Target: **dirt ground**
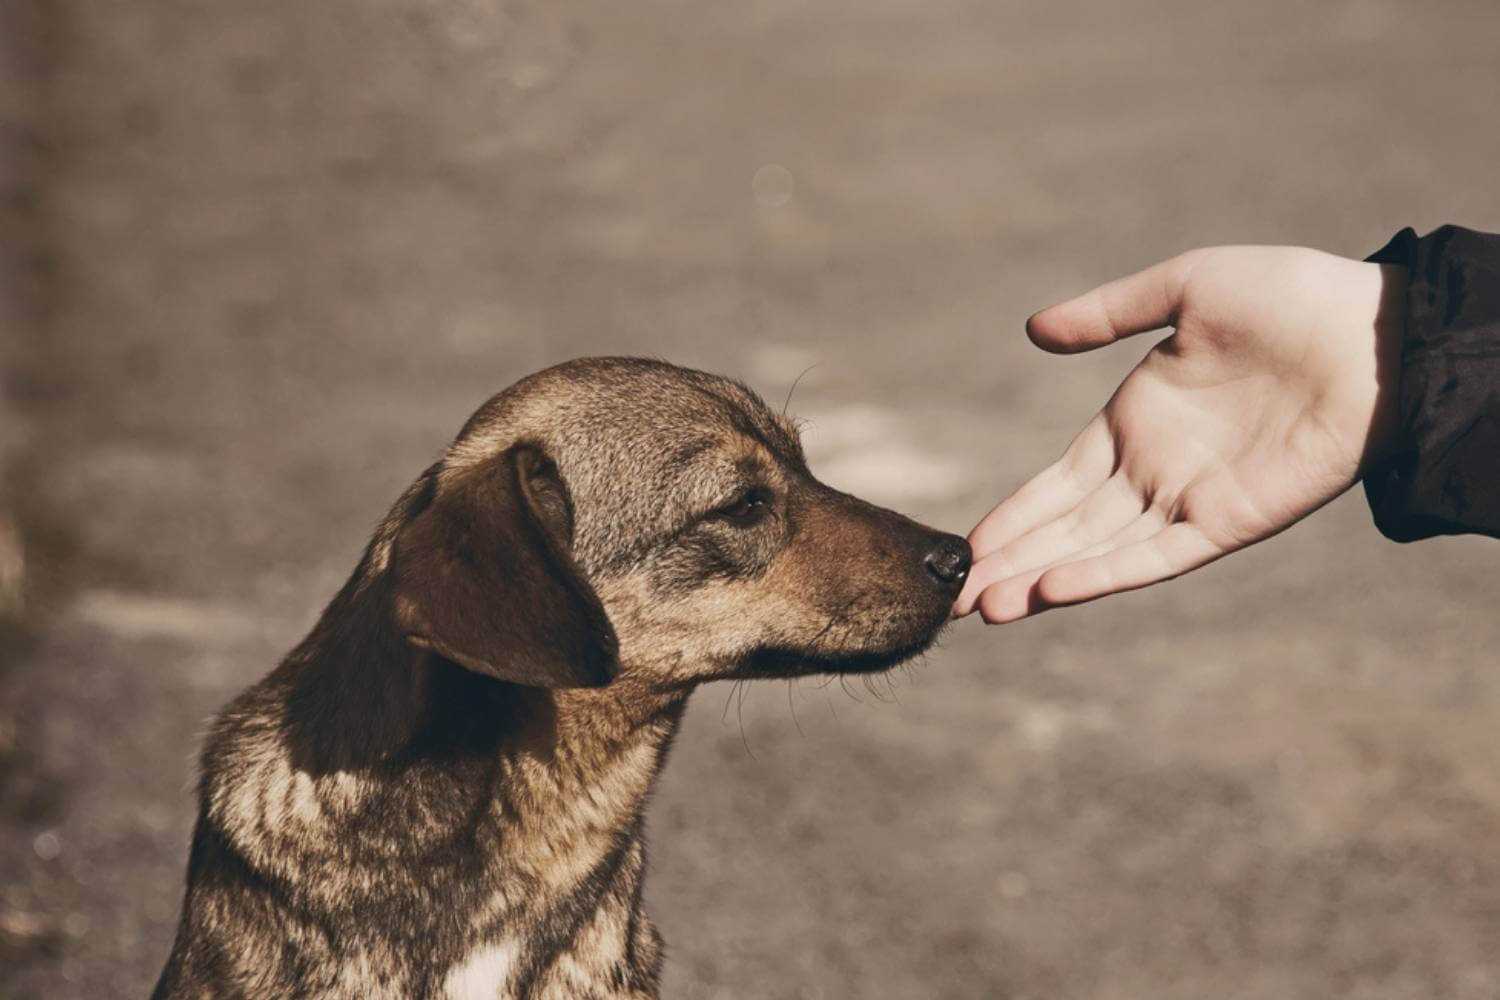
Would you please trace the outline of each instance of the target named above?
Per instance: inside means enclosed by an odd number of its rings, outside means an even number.
[[[831,482],[959,532],[1062,448],[1147,344],[1082,358],[1047,358],[1020,335],[1033,308],[1188,246],[1228,241],[1303,243],[1361,256],[1403,225],[1499,228],[1500,7],[1488,0],[1205,3],[1200,0],[970,0],[705,3],[463,0],[266,0],[256,3],[17,1],[0,57],[11,84],[0,108],[7,289],[0,526],[25,547],[25,605],[0,603],[0,997],[142,997],[166,956],[183,884],[196,737],[214,708],[276,663],[351,569],[371,526],[480,401],[526,372],[578,354],[645,353],[742,377],[779,402],[806,368],[790,408],[804,419],[814,469]],[[1001,998],[1035,1000],[1491,1000],[1500,996],[1500,545],[1467,537],[1400,547],[1381,540],[1354,494],[1273,542],[1170,585],[998,630],[968,620],[916,668],[874,685],[775,684],[698,693],[651,813],[650,905],[669,943],[666,995],[684,998]]]

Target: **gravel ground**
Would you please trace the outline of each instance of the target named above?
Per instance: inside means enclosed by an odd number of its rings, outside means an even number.
[[[289,0],[242,4],[52,0],[7,8],[0,74],[14,81],[0,110],[8,331],[0,433],[0,528],[24,546],[27,598],[0,619],[0,997],[141,997],[165,958],[182,889],[196,736],[215,707],[274,665],[344,578],[374,522],[480,401],[526,372],[581,353],[645,353],[738,376],[779,401],[794,383],[815,469],[832,482],[959,532],[1062,448],[1146,345],[1065,361],[1040,355],[1019,334],[1024,315],[1047,302],[1191,245],[1228,241],[1304,243],[1364,255],[1402,225],[1496,228],[1500,10],[1491,0],[1277,0],[1233,5],[1173,0],[667,3]],[[651,813],[651,906],[669,942],[669,997],[1493,1000],[1500,992],[1500,617],[1494,612],[1500,545],[1475,538],[1386,544],[1353,495],[1272,542],[1174,584],[997,630],[964,621],[921,665],[873,685],[775,685],[699,692]]]

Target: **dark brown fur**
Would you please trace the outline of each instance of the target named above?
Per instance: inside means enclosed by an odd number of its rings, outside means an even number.
[[[824,487],[808,473],[794,429],[738,383],[648,360],[589,358],[526,378],[479,409],[440,461],[402,495],[314,629],[273,673],[232,702],[217,719],[203,752],[200,803],[180,929],[155,997],[588,998],[657,996],[662,944],[641,909],[643,808],[692,688],[706,680],[881,669],[924,648],[943,624],[969,558],[963,542]]]

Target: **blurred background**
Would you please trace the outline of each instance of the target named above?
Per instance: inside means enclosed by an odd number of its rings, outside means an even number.
[[[580,354],[642,353],[741,377],[779,403],[794,383],[814,469],[833,484],[960,532],[1062,449],[1151,341],[1066,360],[1031,349],[1021,327],[1031,310],[1185,248],[1220,242],[1299,243],[1362,257],[1404,225],[1500,229],[1500,8],[1490,0],[1051,0],[761,0],[730,4],[562,0],[267,0],[245,4],[8,0],[0,10],[0,322],[4,326],[0,448],[0,997],[142,997],[166,957],[182,893],[197,737],[214,709],[276,664],[347,575],[376,520],[484,398],[531,370]],[[872,684],[710,687],[697,694],[651,812],[650,906],[669,942],[665,995],[686,998],[1500,998],[1500,545],[1468,537],[1400,547],[1379,538],[1357,493],[1275,540],[1176,583],[999,629],[966,620],[920,666]]]

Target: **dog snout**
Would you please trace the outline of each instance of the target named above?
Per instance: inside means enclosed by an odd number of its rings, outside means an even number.
[[[957,536],[948,535],[942,537],[927,553],[924,559],[924,565],[929,575],[940,585],[949,589],[959,590],[966,578],[971,565],[972,555],[970,546],[966,540]]]

